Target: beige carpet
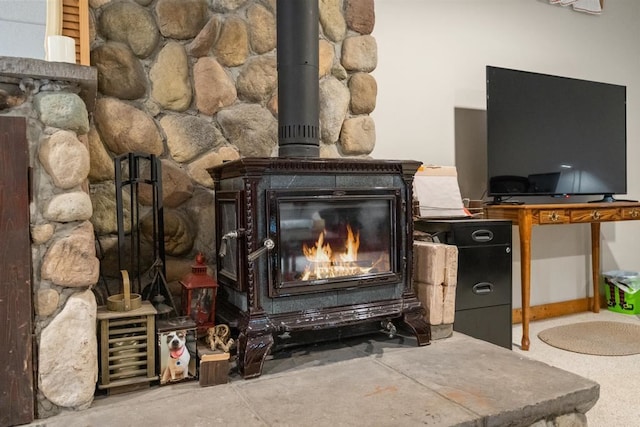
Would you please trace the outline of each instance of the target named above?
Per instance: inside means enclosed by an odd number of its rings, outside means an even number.
[[[640,325],[613,321],[592,321],[558,326],[546,329],[538,333],[538,338],[550,345],[565,350],[585,354],[605,356],[620,356],[636,354],[640,354]]]

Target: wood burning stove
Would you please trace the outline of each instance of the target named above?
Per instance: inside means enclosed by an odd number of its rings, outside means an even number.
[[[414,331],[419,345],[429,344],[430,331],[421,306],[412,289],[412,179],[420,163],[412,161],[382,161],[358,159],[319,159],[318,0],[277,0],[278,113],[279,158],[244,158],[209,169],[215,184],[217,275],[219,286],[216,312],[220,320],[238,328],[238,367],[245,378],[260,376],[266,355],[275,348],[366,332],[379,328],[381,322],[391,335],[395,330],[394,320],[400,319]]]
[[[412,182],[419,163],[411,161],[384,161],[352,159],[244,158],[208,170],[215,181],[216,219],[217,278],[220,285],[217,313],[220,319],[239,329],[238,364],[244,378],[259,376],[266,356],[270,350],[286,346],[378,330],[381,322],[392,332],[395,320],[401,320],[413,330],[420,345],[429,343],[429,326],[424,319],[424,310],[412,290]]]

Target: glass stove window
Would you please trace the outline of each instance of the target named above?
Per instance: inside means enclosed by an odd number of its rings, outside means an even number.
[[[356,200],[286,201],[280,203],[279,212],[280,269],[282,281],[308,281],[391,272],[392,215],[391,200],[385,199],[354,199]]]
[[[236,239],[232,238],[226,241],[227,248],[226,250],[227,256],[223,257],[219,262],[222,262],[222,270],[226,275],[235,280],[237,277],[237,259],[235,254],[237,254],[237,243]],[[231,231],[235,231],[238,227],[236,221],[236,207],[235,203],[227,202],[220,203],[222,228],[221,233],[223,235]]]

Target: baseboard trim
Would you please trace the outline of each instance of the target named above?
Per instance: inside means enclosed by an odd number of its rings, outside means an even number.
[[[583,312],[591,310],[592,298],[588,297],[579,299],[541,305],[530,307],[530,321],[540,320],[550,318],[571,314]],[[522,323],[522,308],[517,308],[512,310],[512,323],[515,324]],[[601,308],[606,307],[606,302],[603,295],[600,299],[601,304]]]

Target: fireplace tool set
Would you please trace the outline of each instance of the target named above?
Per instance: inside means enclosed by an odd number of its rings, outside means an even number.
[[[132,279],[132,291],[142,294],[143,299],[152,302],[160,317],[167,318],[178,314],[174,301],[166,280],[162,194],[162,177],[160,160],[154,155],[137,153],[129,153],[114,158],[116,195],[116,211],[118,234],[118,267],[120,271],[128,271]],[[143,245],[141,233],[142,212],[144,208],[140,202],[140,191],[146,186],[145,191],[150,189],[151,203],[146,214],[150,216],[151,225],[150,229],[151,261],[150,267],[142,264],[149,258],[147,246]],[[125,192],[129,196],[127,204],[125,200]]]

